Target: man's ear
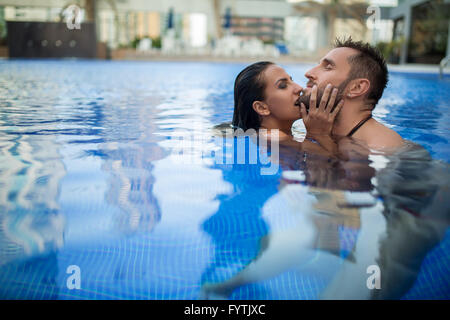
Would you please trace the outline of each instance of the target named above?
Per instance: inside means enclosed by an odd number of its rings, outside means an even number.
[[[348,88],[348,91],[346,95],[347,98],[354,98],[365,95],[369,90],[370,88],[370,82],[368,79],[364,78],[358,78],[360,79],[356,79],[352,80]]]
[[[254,101],[252,105],[252,106],[256,113],[257,113],[261,116],[266,116],[270,115],[270,111],[268,107],[264,102],[260,101]]]

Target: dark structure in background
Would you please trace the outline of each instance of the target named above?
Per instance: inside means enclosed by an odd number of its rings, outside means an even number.
[[[398,7],[381,7],[381,19],[388,19],[394,21],[393,41],[389,44],[392,57],[389,59],[391,63],[414,63],[437,64],[450,54],[450,0],[398,0]]]
[[[449,28],[450,12],[450,3],[445,3],[441,0],[432,0],[412,7],[412,16],[411,33],[409,46],[408,59],[408,63],[427,63],[438,64],[446,55]]]
[[[26,22],[8,21],[7,26],[8,34],[7,39],[9,50],[9,57],[14,58],[62,58],[66,57],[89,58],[97,58],[97,44],[95,23],[89,22],[80,24],[80,29],[69,29],[65,23],[49,22]]]

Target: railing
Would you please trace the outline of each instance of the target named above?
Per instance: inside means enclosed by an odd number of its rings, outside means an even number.
[[[450,62],[450,55],[447,56],[441,60],[440,64],[439,69],[440,78],[443,78],[443,74],[445,66]]]

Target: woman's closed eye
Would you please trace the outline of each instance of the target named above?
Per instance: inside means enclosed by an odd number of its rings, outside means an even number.
[[[287,88],[287,81],[285,80],[283,81],[281,81],[278,86],[279,89],[283,89]]]
[[[289,83],[288,83],[290,79],[290,82],[293,82],[293,80],[291,76],[289,80],[287,79],[281,79],[278,83],[278,88],[281,89],[285,89],[287,88]]]

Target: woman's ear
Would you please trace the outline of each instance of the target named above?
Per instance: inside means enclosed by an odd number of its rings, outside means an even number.
[[[369,90],[370,88],[370,81],[364,78],[360,78],[358,79],[353,80],[349,87],[346,97],[350,98],[354,98],[365,95]]]
[[[266,116],[270,115],[270,111],[268,107],[264,102],[260,101],[254,101],[252,105],[252,106],[256,113],[257,113],[261,116]]]

